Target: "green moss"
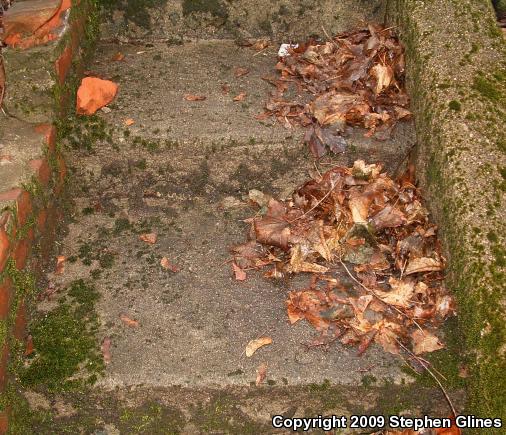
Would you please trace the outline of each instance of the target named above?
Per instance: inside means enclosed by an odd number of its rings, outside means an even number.
[[[65,143],[68,147],[76,149],[83,149],[91,152],[100,142],[112,143],[112,129],[109,128],[105,120],[96,115],[86,116],[74,115],[70,115],[57,122],[58,138],[59,142]]]
[[[115,259],[114,254],[107,252],[103,253],[99,256],[99,263],[102,268],[112,268]]]
[[[226,7],[218,0],[184,0],[182,5],[183,9],[183,15],[187,16],[191,14],[200,12],[209,13],[214,16],[224,19],[228,18],[228,13]]]
[[[34,428],[38,428],[46,424],[52,425],[53,417],[49,411],[41,410],[35,410],[31,409],[29,403],[25,398],[13,385],[9,385],[0,395],[0,409],[5,409],[6,405],[10,407],[8,434],[16,435],[19,434],[34,434]]]
[[[475,77],[473,86],[475,90],[477,90],[481,95],[494,102],[500,102],[503,98],[503,94],[496,84],[485,77],[481,75]]]
[[[461,109],[461,103],[459,101],[453,100],[451,101],[450,101],[448,105],[450,109],[456,111],[460,111]]]
[[[155,433],[172,434],[176,434],[180,433],[185,424],[185,418],[177,409],[166,406],[156,402],[151,402],[137,408],[125,408],[121,413],[119,419],[120,422],[119,427],[121,433],[138,434],[150,434]]]
[[[93,258],[93,251],[91,243],[83,243],[79,248],[79,253],[78,255],[82,262],[86,265],[91,265]]]
[[[67,291],[67,297],[62,300],[58,307],[46,314],[36,318],[30,326],[30,330],[36,351],[29,364],[17,368],[17,374],[22,385],[26,387],[42,387],[51,391],[70,390],[95,381],[97,374],[103,370],[103,362],[98,349],[96,336],[98,325],[98,320],[94,310],[95,304],[98,299],[98,293],[93,287],[82,280],[72,282]]]
[[[247,435],[248,434],[254,435],[265,432],[268,428],[252,420],[249,416],[242,412],[237,401],[234,397],[226,393],[216,393],[208,403],[203,403],[199,404],[194,414],[191,422],[199,428],[199,433],[234,433]]]
[[[125,231],[130,230],[132,229],[132,225],[129,220],[130,219],[124,218],[119,218],[117,219],[116,219],[114,224],[113,233],[116,235],[118,235]]]
[[[131,22],[144,29],[149,30],[151,29],[151,23],[149,10],[155,8],[162,8],[167,2],[167,0],[101,0],[100,4],[104,11],[107,17],[112,17],[115,10],[122,11],[125,26],[127,26],[129,22]]]

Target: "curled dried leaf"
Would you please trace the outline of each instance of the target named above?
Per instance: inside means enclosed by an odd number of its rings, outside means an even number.
[[[136,320],[131,318],[125,314],[121,314],[120,316],[120,320],[126,325],[130,327],[137,327],[139,326],[139,322]]]
[[[237,78],[247,75],[250,72],[249,69],[241,67],[236,67],[234,71],[234,76]]]
[[[56,265],[55,274],[63,274],[65,267],[66,257],[62,255],[58,256],[57,257],[57,263]]]
[[[260,348],[267,345],[270,345],[273,341],[271,337],[264,336],[256,339],[252,340],[247,344],[245,352],[247,357],[250,357]]]
[[[101,345],[101,350],[103,357],[104,362],[105,364],[109,364],[112,360],[111,349],[112,342],[110,337],[105,337],[102,342]]]
[[[267,372],[267,364],[265,363],[263,363],[257,368],[256,373],[257,373],[255,385],[258,386],[264,382],[266,378]]]
[[[145,242],[149,244],[155,244],[157,240],[157,234],[153,233],[144,233],[146,234],[141,234],[139,237],[140,240]]]
[[[164,269],[169,270],[175,273],[179,271],[179,267],[174,264],[166,257],[162,257],[161,261],[160,259],[160,264]]]
[[[247,95],[247,93],[245,92],[241,92],[240,94],[236,95],[233,99],[234,102],[239,102],[244,101]]]
[[[185,100],[190,101],[202,101],[206,100],[207,97],[203,95],[189,94],[185,94],[184,97]]]
[[[238,281],[243,281],[247,279],[247,275],[245,271],[241,268],[234,262],[232,262],[232,268],[235,275],[235,279]]]

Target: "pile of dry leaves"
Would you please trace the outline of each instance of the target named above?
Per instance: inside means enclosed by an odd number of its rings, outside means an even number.
[[[308,288],[290,292],[287,302],[288,317],[291,323],[304,319],[322,333],[322,339],[357,345],[361,354],[374,341],[387,351],[396,354],[402,350],[418,360],[417,355],[444,347],[432,330],[455,311],[453,299],[447,294],[442,282],[445,261],[441,254],[435,227],[429,220],[409,171],[399,181],[394,181],[381,171],[381,166],[357,161],[352,168],[336,167],[307,182],[295,191],[290,201],[279,201],[258,193],[250,196],[260,209],[255,217],[248,220],[251,224],[250,241],[232,248],[234,259],[233,266],[237,279],[246,279],[246,270],[268,268],[265,277],[280,278],[288,274],[309,273],[311,278]]]
[[[391,29],[386,29],[370,23],[367,28],[338,35],[329,41],[321,44],[313,40],[288,49],[288,55],[281,58],[276,67],[280,74],[278,78],[263,77],[277,88],[272,92],[264,113],[257,117],[262,120],[272,115],[288,128],[295,124],[310,127],[306,136],[307,141],[313,154],[319,157],[326,153],[326,146],[334,152],[343,151],[347,126],[359,126],[368,130],[365,136],[372,136],[381,140],[387,139],[398,120],[404,119],[412,115],[407,109],[409,100],[404,90],[404,59],[403,50]],[[291,85],[296,85],[296,93],[292,92]]]

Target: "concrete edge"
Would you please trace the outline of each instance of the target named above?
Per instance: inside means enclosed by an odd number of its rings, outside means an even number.
[[[506,189],[506,135],[503,126],[506,119],[506,43],[496,24],[491,2],[487,0],[389,0],[387,16],[389,24],[398,26],[400,36],[406,47],[408,84],[415,116],[418,145],[415,158],[420,182],[441,232],[449,263],[447,282],[457,296],[460,330],[465,337],[464,351],[469,360],[470,374],[468,381],[469,402],[467,411],[486,417],[501,417],[506,420],[506,296],[504,284],[506,259],[506,211],[504,205],[504,193]]]

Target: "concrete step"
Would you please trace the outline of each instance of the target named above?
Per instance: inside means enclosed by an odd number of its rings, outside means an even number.
[[[142,41],[158,39],[179,42],[189,39],[233,38],[242,37],[271,37],[278,41],[288,42],[306,38],[312,35],[336,34],[362,24],[364,20],[382,22],[384,18],[385,4],[379,0],[342,0],[338,2],[331,0],[306,0],[294,2],[288,2],[284,0],[237,0],[233,1],[213,0],[165,0],[161,2],[151,2],[135,3],[131,1],[106,3],[104,7],[105,11],[105,18],[102,28],[103,36],[126,39],[137,39]]]
[[[286,129],[274,121],[257,121],[254,116],[261,112],[270,87],[261,77],[272,73],[276,60],[275,47],[257,56],[251,49],[237,47],[232,41],[215,40],[174,46],[159,43],[146,46],[102,43],[90,69],[101,77],[115,80],[120,86],[119,95],[106,111],[75,126],[72,141],[77,148],[68,153],[75,212],[60,246],[67,260],[64,273],[47,275],[58,290],[83,277],[94,284],[101,296],[97,306],[101,327],[98,336],[111,338],[111,361],[101,379],[85,399],[74,395],[60,397],[80,411],[62,418],[60,422],[82,424],[78,417],[94,418],[95,427],[120,427],[130,417],[115,419],[121,411],[135,419],[156,409],[156,417],[145,417],[156,427],[160,414],[182,419],[183,433],[275,433],[270,425],[270,415],[278,413],[303,415],[401,412],[449,414],[439,390],[419,386],[403,361],[373,345],[362,357],[355,349],[335,343],[323,348],[310,346],[317,333],[306,323],[288,324],[285,307],[288,291],[306,286],[309,278],[303,276],[278,282],[264,278],[261,273],[249,273],[246,282],[235,281],[229,263],[229,247],[244,241],[249,227],[243,220],[255,213],[247,204],[248,190],[255,189],[284,198],[316,168],[302,140],[302,129]],[[334,163],[350,164],[355,158],[384,161],[391,172],[397,170],[414,141],[410,123],[399,127],[390,141],[380,142],[365,138],[359,130],[349,138],[346,153],[322,160],[321,170]],[[244,351],[248,342],[263,335],[271,336],[274,342],[247,358]],[[264,362],[268,366],[265,386],[255,387],[256,369]],[[157,233],[157,242],[151,246],[139,239],[140,233]],[[180,269],[175,273],[159,266],[163,256]],[[119,318],[123,313],[140,324],[129,329]],[[205,101],[185,101],[184,94],[206,95]],[[250,73],[237,79],[233,73],[236,67],[248,68]],[[248,94],[243,102],[232,101],[241,91]],[[126,55],[123,61],[110,60],[118,51]],[[104,411],[113,401],[115,411]],[[129,118],[135,122],[128,127],[124,122]],[[223,93],[225,83],[231,91]]]

